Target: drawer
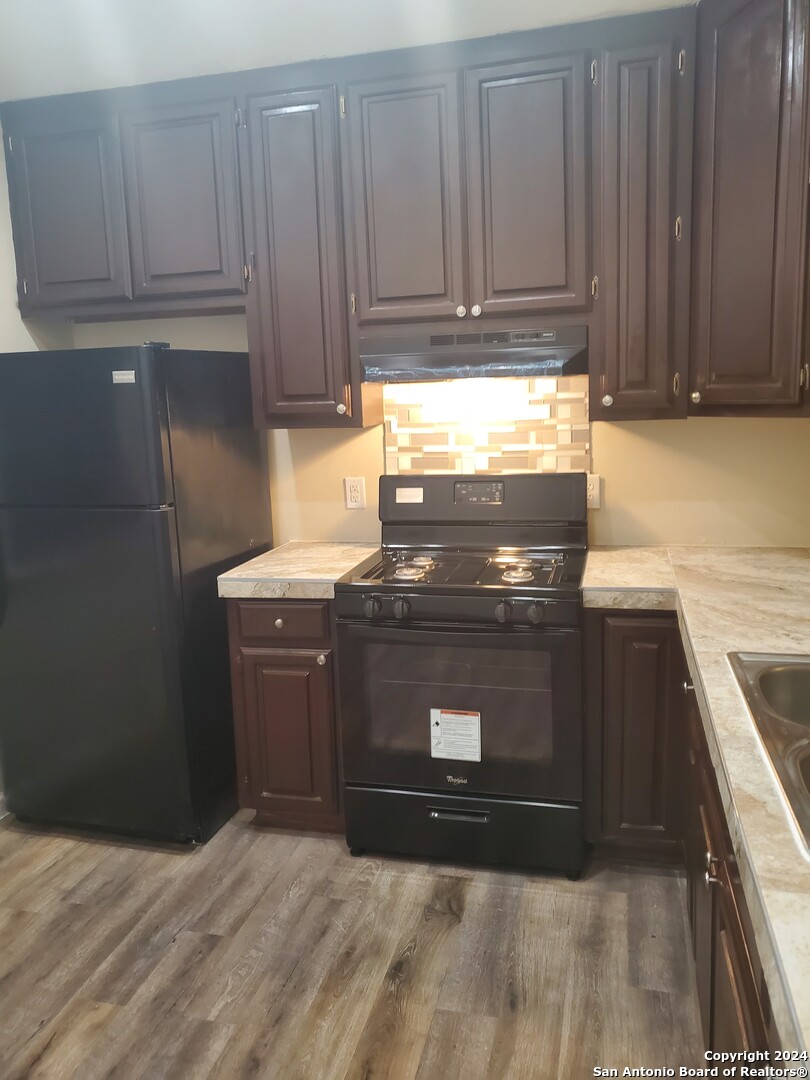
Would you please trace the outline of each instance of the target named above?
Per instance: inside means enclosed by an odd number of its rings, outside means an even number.
[[[237,602],[238,629],[241,640],[292,641],[328,641],[330,637],[329,606],[327,601],[251,601]]]

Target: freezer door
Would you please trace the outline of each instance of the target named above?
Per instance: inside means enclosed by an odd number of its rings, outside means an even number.
[[[174,502],[170,481],[165,397],[158,348],[130,348],[0,354],[0,505],[37,506],[158,506]]]
[[[181,697],[179,650],[180,605],[173,510],[0,509],[0,750],[8,809],[32,821],[116,830],[144,837],[187,839],[197,837],[197,822],[192,806]]]

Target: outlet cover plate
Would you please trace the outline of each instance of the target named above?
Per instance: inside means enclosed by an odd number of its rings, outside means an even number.
[[[362,509],[366,508],[365,477],[343,477],[345,507],[348,509]]]

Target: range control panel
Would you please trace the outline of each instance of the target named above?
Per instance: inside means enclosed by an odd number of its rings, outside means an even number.
[[[455,483],[454,496],[454,504],[479,504],[502,505],[504,498],[504,481],[460,481]]]

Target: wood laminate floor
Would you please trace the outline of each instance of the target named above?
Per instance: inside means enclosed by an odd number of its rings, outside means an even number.
[[[0,1078],[34,1078],[266,1078],[433,1080],[515,1078],[575,1080],[593,1075],[593,1066],[700,1064],[700,1041],[684,910],[684,882],[678,871],[593,864],[582,881],[385,859],[350,857],[341,838],[258,830],[241,813],[202,849],[183,851],[39,832],[6,819],[0,823]]]

